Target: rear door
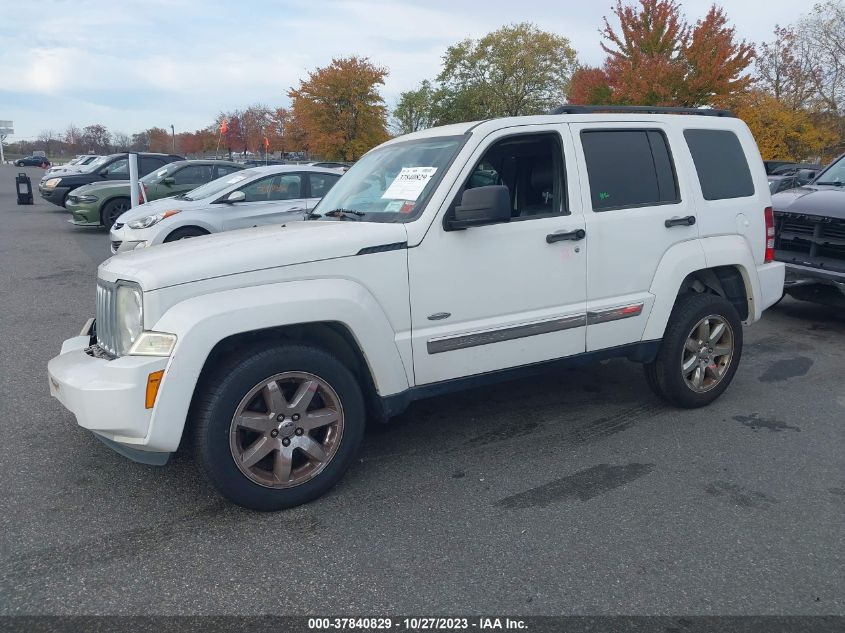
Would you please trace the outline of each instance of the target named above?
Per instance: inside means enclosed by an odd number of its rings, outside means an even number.
[[[306,209],[306,199],[304,195],[305,175],[297,172],[276,174],[260,178],[238,189],[246,195],[244,201],[232,204],[221,204],[223,230],[243,228],[283,222],[291,218],[302,219]]]
[[[591,351],[640,341],[653,300],[649,290],[661,258],[673,245],[699,237],[694,205],[687,180],[678,178],[677,155],[673,148],[684,141],[678,131],[658,122],[639,123],[597,122],[570,125],[576,143],[587,236],[587,350]]]

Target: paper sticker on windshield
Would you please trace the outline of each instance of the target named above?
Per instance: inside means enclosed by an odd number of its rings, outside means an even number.
[[[411,201],[415,201],[438,169],[435,167],[403,167],[399,173],[381,197],[387,199]]]

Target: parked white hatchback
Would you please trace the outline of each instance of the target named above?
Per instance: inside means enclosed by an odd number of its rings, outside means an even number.
[[[168,242],[225,231],[302,219],[341,177],[337,170],[297,165],[275,165],[248,169],[218,179],[183,194],[141,205],[121,215],[110,231],[111,253],[124,252]]]

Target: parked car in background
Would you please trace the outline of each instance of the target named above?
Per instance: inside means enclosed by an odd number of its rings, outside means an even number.
[[[82,155],[77,157],[62,165],[53,165],[45,172],[45,176],[58,174],[61,173],[80,172],[85,171],[85,167],[101,157],[100,155]]]
[[[213,160],[191,160],[173,162],[140,178],[139,183],[143,190],[140,202],[156,200],[189,191],[201,185],[244,169],[242,165],[233,162]],[[65,205],[72,215],[71,223],[80,226],[104,226],[110,229],[118,217],[131,208],[130,193],[130,182],[126,180],[91,183],[77,188],[69,194]]]
[[[126,180],[129,176],[129,166],[128,153],[119,153],[102,157],[92,162],[82,172],[63,175],[43,177],[39,185],[39,192],[44,199],[59,206],[65,206],[69,193],[79,187],[94,182],[98,182],[106,180]],[[138,153],[138,164],[139,176],[143,176],[164,166],[174,161],[185,160],[181,156],[170,154],[148,153]]]
[[[790,165],[786,165],[776,168],[768,177],[769,187],[772,194],[787,190],[807,184],[813,180],[824,167],[819,164],[796,164]]]
[[[14,161],[14,165],[19,167],[26,166],[38,166],[46,168],[50,166],[50,162],[46,157],[40,156],[32,155]]]
[[[114,254],[187,238],[236,229],[301,220],[334,185],[342,177],[335,170],[293,165],[248,168],[175,197],[144,204],[124,213],[113,226],[110,233],[111,249]]]
[[[776,170],[782,167],[795,164],[795,161],[775,160],[766,160],[768,161],[763,161],[764,163],[766,174],[769,175],[773,174]]]
[[[308,163],[310,166],[327,168],[340,170],[342,172],[348,171],[351,165],[346,163],[326,161],[327,162],[314,162]]]
[[[799,187],[773,195],[772,200],[775,219],[775,257],[786,264],[785,292],[795,298],[845,308],[845,154],[822,171],[814,180]]]

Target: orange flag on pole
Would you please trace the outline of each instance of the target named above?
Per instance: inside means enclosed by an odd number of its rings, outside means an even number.
[[[221,134],[225,134],[228,132],[229,128],[228,121],[225,119],[223,119],[220,126],[220,132]]]
[[[264,144],[265,150],[268,149],[269,149],[270,144],[269,140],[265,135],[264,140]]]

